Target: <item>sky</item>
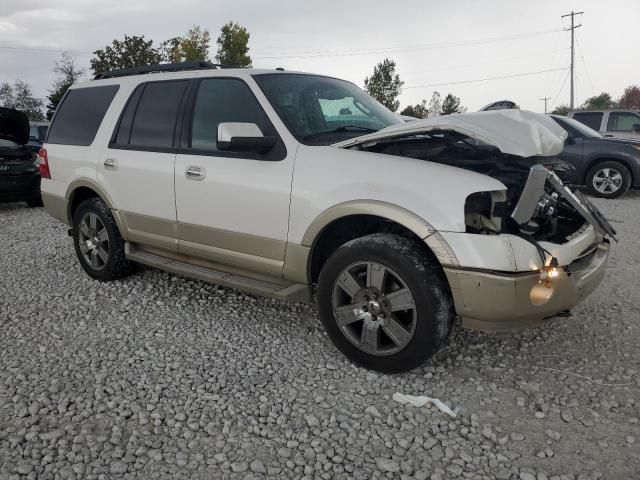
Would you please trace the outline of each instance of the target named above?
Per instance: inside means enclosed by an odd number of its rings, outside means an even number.
[[[230,20],[237,21],[250,31],[250,53],[255,67],[307,71],[347,79],[361,86],[376,64],[386,58],[395,59],[400,77],[405,83],[400,99],[401,108],[430,98],[434,90],[459,96],[469,111],[474,111],[495,100],[511,99],[527,110],[544,111],[543,97],[549,97],[549,109],[569,102],[570,32],[562,30],[570,25],[570,19],[560,17],[572,11],[585,11],[575,22],[583,25],[576,30],[576,104],[605,90],[618,98],[626,86],[640,83],[639,41],[640,25],[640,0],[512,0],[456,1],[410,0],[382,1],[288,0],[284,1],[236,0],[230,1],[190,0],[0,0],[0,82],[22,79],[30,83],[36,95],[44,98],[55,78],[52,70],[62,51],[70,51],[87,71],[91,52],[127,35],[143,35],[157,43],[185,32],[196,24],[211,31],[211,56],[215,56],[215,41],[223,24]]]

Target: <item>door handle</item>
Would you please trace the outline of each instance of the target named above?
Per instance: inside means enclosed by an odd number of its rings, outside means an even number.
[[[205,178],[206,174],[205,169],[201,167],[197,166],[190,166],[186,169],[185,174],[186,178],[192,180],[202,180]]]
[[[105,169],[116,170],[117,168],[117,163],[116,159],[112,158],[108,158],[104,160],[103,164],[105,168]]]

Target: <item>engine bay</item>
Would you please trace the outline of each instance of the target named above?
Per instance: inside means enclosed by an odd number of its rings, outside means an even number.
[[[479,192],[468,196],[465,206],[465,221],[468,233],[487,234],[512,233],[534,241],[547,241],[561,244],[585,224],[585,219],[551,182],[545,182],[541,195],[535,201],[530,217],[519,224],[512,215],[521,198],[533,166],[541,166],[555,173],[565,185],[571,183],[574,172],[573,167],[555,157],[521,157],[505,154],[497,148],[457,132],[445,130],[433,130],[426,133],[395,137],[357,146],[361,150],[378,153],[419,159],[473,171],[497,179],[507,187],[506,195],[502,192]]]

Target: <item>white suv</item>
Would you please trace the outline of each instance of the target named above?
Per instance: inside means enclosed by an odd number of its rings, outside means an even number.
[[[310,301],[316,284],[320,316],[333,342],[347,356],[365,367],[387,372],[409,370],[433,355],[445,341],[457,316],[465,327],[494,330],[529,324],[573,307],[601,283],[607,264],[611,227],[585,198],[561,185],[562,166],[556,158],[566,134],[548,117],[520,111],[481,112],[405,123],[351,83],[330,77],[277,70],[233,69],[201,62],[193,64],[159,65],[109,72],[71,88],[57,109],[40,158],[43,200],[50,214],[68,225],[80,264],[91,277],[108,282],[130,273],[136,263],[282,300]]]

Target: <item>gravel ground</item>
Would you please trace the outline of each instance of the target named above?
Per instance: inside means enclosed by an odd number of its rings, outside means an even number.
[[[537,480],[546,479],[630,479],[640,477],[639,286],[640,194],[598,203],[620,231],[620,244],[614,246],[609,272],[601,288],[568,318],[554,319],[539,328],[496,335],[456,330],[449,346],[424,367],[403,375],[381,375],[350,365],[330,343],[313,307],[279,303],[148,269],[120,282],[104,284],[92,280],[80,269],[65,227],[48,217],[44,209],[26,209],[18,204],[0,206],[0,479],[231,478],[465,478]],[[454,420],[432,407],[415,408],[392,401],[394,392],[437,397],[460,412]]]

